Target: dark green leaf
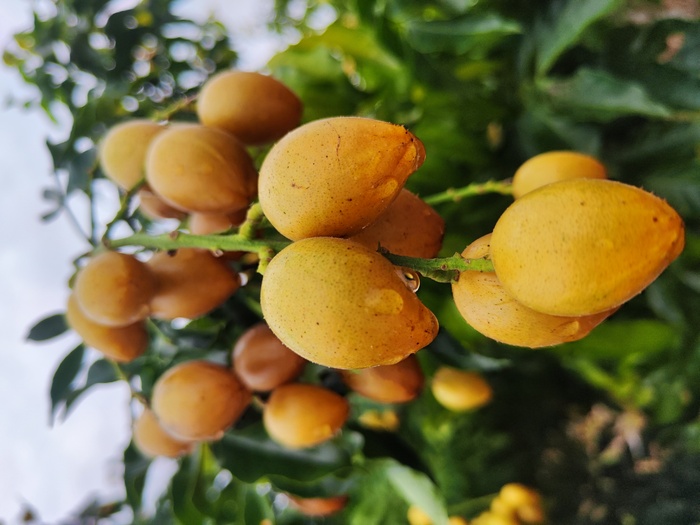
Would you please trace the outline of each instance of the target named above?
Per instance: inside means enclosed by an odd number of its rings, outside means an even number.
[[[270,475],[282,476],[299,481],[311,481],[350,465],[352,456],[358,444],[352,442],[352,437],[327,442],[314,448],[302,449],[289,449],[277,444],[269,438],[260,423],[240,431],[230,432],[219,442],[213,445],[213,449],[222,462],[222,466],[232,472],[237,478],[247,482],[253,482]]]
[[[669,109],[651,98],[642,85],[634,82],[616,77],[604,71],[586,68],[580,68],[571,79],[555,81],[551,80],[543,81],[542,88],[549,95],[554,106],[561,111],[568,111],[576,118],[588,121],[608,122],[615,119],[626,116],[642,116],[663,118],[671,115]]]
[[[77,377],[81,371],[82,367],[84,352],[84,346],[81,344],[69,353],[58,366],[54,374],[50,390],[51,406],[50,418],[52,422],[58,407],[64,403],[72,391],[73,386]]]
[[[33,341],[45,341],[58,336],[66,332],[69,328],[63,314],[54,314],[39,321],[31,328],[27,336],[27,339]]]
[[[70,412],[76,401],[82,397],[82,395],[96,385],[114,382],[119,379],[116,374],[113,363],[105,359],[101,359],[93,363],[88,370],[85,384],[78,388],[76,388],[67,396],[65,404],[66,415]]]
[[[550,22],[540,27],[537,33],[537,71],[541,76],[548,71],[562,53],[577,43],[584,32],[591,24],[614,11],[623,4],[622,0],[567,0],[562,8],[553,13]]]

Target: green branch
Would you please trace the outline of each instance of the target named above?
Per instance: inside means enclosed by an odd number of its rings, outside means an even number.
[[[512,187],[511,180],[507,179],[500,181],[496,181],[492,180],[479,183],[472,183],[464,187],[456,189],[452,188],[446,190],[446,191],[423,198],[424,202],[430,205],[439,204],[445,202],[457,202],[466,197],[491,193],[497,193],[505,195],[512,195]]]
[[[439,282],[452,282],[458,280],[460,273],[466,271],[490,272],[494,271],[492,262],[487,259],[466,259],[457,253],[451,257],[430,259],[424,259],[397,255],[379,250],[383,255],[395,265],[411,269],[417,272],[423,276]]]

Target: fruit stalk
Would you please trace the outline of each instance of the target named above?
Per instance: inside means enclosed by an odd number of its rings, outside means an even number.
[[[512,195],[512,185],[510,179],[500,181],[491,180],[484,182],[475,182],[461,188],[450,188],[445,191],[423,198],[423,201],[430,205],[439,204],[445,202],[459,202],[462,198],[489,193],[497,193],[505,195]]]

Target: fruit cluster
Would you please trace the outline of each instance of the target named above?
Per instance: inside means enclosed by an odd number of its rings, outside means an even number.
[[[178,218],[185,233],[170,236],[166,249],[136,256],[109,250],[96,253],[77,274],[67,309],[67,321],[86,343],[116,362],[128,362],[143,354],[149,346],[148,319],[196,319],[223,304],[245,281],[238,272],[242,252],[275,252],[264,262],[259,301],[264,321],[243,331],[229,355],[230,366],[197,359],[174,365],[157,379],[150,402],[134,425],[134,441],[145,454],[175,457],[191,452],[194,443],[220,439],[251,405],[262,409],[262,422],[271,439],[288,448],[313,447],[335,436],[347,422],[351,408],[345,394],[310,382],[296,382],[309,361],[335,370],[348,389],[377,403],[406,403],[419,396],[427,382],[436,401],[451,411],[472,410],[489,402],[493,392],[478,373],[442,367],[428,382],[415,354],[438,336],[438,319],[416,296],[422,261],[439,256],[445,223],[431,206],[403,187],[411,174],[420,168],[427,154],[420,140],[402,126],[360,117],[336,117],[300,124],[302,104],[290,90],[272,78],[255,73],[227,72],[214,77],[202,87],[197,103],[198,123],[132,121],[112,127],[100,145],[101,170],[129,195],[138,194],[140,212],[152,218]],[[439,261],[437,268],[451,277],[455,304],[466,321],[483,335],[506,344],[536,348],[580,339],[653,281],[684,249],[683,222],[666,202],[638,188],[607,180],[604,167],[594,158],[571,152],[553,152],[530,159],[515,175],[511,186],[516,200],[502,215],[491,233],[472,242],[461,255]],[[280,234],[289,240],[279,251],[258,234],[250,211],[254,199],[275,231],[268,236],[278,247]],[[391,410],[364,414],[357,421],[373,428],[396,429]],[[502,495],[512,514],[510,523],[537,523],[544,518],[523,518],[521,508]],[[258,170],[247,148],[273,143]],[[313,508],[309,501],[291,498],[298,509]],[[472,261],[484,262],[489,270],[473,271]],[[338,511],[346,502],[341,494],[331,507]],[[408,266],[393,265],[391,255],[399,256]],[[147,249],[166,245],[143,243]]]

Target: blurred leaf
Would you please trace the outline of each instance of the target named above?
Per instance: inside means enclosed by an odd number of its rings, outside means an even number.
[[[114,382],[119,379],[116,374],[113,363],[105,359],[101,359],[92,363],[88,371],[86,381],[81,387],[75,389],[67,396],[65,405],[66,415],[68,414],[75,403],[81,396],[94,386],[100,384],[104,384]]]
[[[222,440],[213,445],[213,449],[222,462],[222,466],[232,472],[238,479],[251,483],[272,475],[285,477],[299,481],[311,481],[351,465],[351,458],[359,445],[356,441],[357,437],[350,434],[312,448],[302,449],[289,449],[277,444],[268,437],[261,424],[255,424],[243,430],[228,432]]]
[[[56,337],[66,332],[69,328],[63,314],[54,314],[39,321],[31,328],[27,336],[27,339],[33,341],[45,341]]]
[[[407,40],[414,48],[423,53],[445,52],[459,55],[471,52],[478,51],[479,56],[483,56],[488,52],[489,48],[499,43],[507,36],[520,33],[521,29],[518,23],[512,20],[508,20],[497,14],[487,13],[466,16],[449,20],[424,21],[420,20],[410,21],[407,26]]]
[[[50,421],[52,421],[58,408],[63,404],[72,392],[72,388],[76,380],[82,369],[84,353],[84,346],[80,344],[66,356],[56,369],[52,381],[50,391],[51,406]]]
[[[564,80],[548,80],[542,82],[542,88],[551,97],[552,103],[557,109],[569,111],[575,118],[587,121],[608,122],[620,117],[633,115],[664,118],[672,115],[668,108],[652,99],[640,84],[616,77],[604,71],[586,68],[580,68],[572,78]]]
[[[416,505],[428,515],[429,515],[435,525],[447,525],[448,521],[448,517],[445,502],[434,483],[425,475],[399,464],[395,464],[387,468],[387,478],[397,491],[411,505]]]
[[[126,500],[137,515],[141,508],[142,502],[143,490],[145,486],[146,475],[151,463],[150,459],[145,457],[139,453],[132,442],[125,450],[123,455],[124,469],[124,483],[126,495]]]
[[[622,0],[567,0],[551,3],[558,8],[553,12],[549,23],[538,29],[536,34],[537,60],[537,72],[540,76],[549,70],[562,53],[577,43],[586,29],[596,21],[614,11],[623,4]]]

